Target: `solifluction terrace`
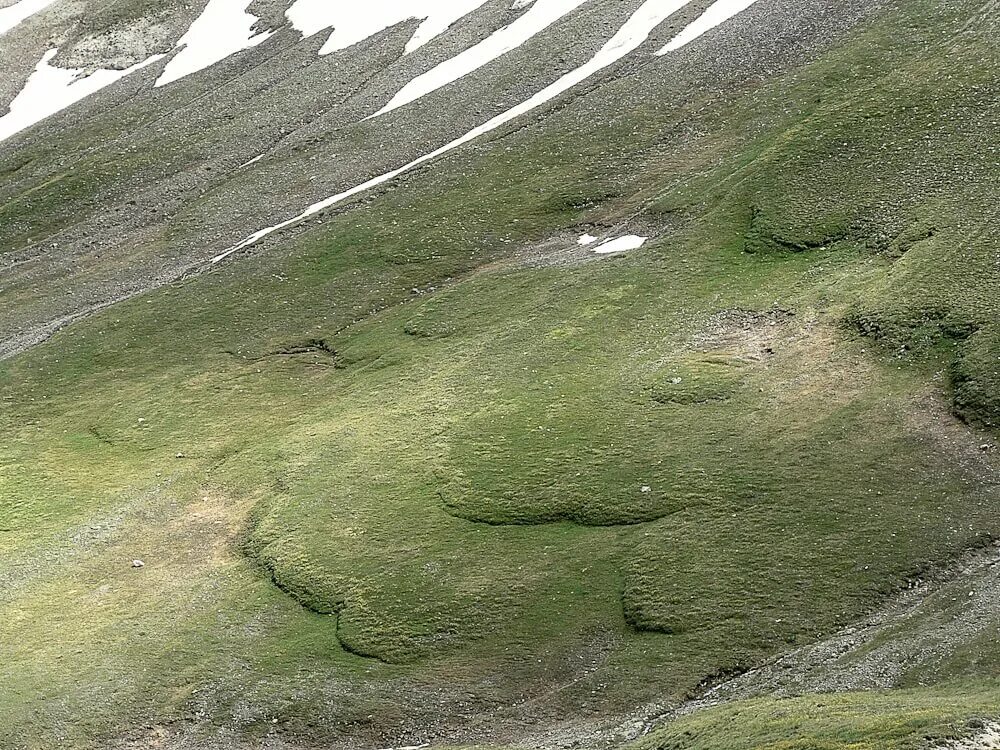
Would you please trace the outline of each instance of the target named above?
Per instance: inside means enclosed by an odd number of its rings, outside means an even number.
[[[418,0],[0,0],[0,750],[299,750],[377,748],[667,750],[976,750],[995,746],[1000,712],[1000,322],[997,190],[1000,179],[1000,51],[996,2],[920,0]]]

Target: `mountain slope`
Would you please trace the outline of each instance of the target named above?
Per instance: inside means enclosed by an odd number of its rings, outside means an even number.
[[[537,3],[440,3],[408,20],[378,2],[381,33],[362,25],[303,39],[278,2],[238,8],[263,20],[244,35],[257,44],[186,78],[154,86],[198,9],[112,5],[107,28],[160,26],[118,67],[169,55],[0,145],[1,346],[12,356],[0,364],[2,652],[0,743],[5,747],[295,747],[441,743],[622,744],[643,725],[617,727],[624,716],[665,713],[719,681],[855,623],[908,585],[997,537],[998,320],[996,6],[974,2],[886,4],[760,1],[663,56],[655,54],[722,5],[589,1],[571,9],[516,48],[413,103],[366,121],[420,75],[541,11]],[[682,718],[641,742],[650,747],[919,747],[996,714],[995,663],[982,629],[929,645],[927,662],[908,663],[885,685],[909,691],[788,701],[775,695]],[[553,86],[553,99],[394,177],[230,252],[244,239],[451,143]],[[58,2],[0,38],[0,54],[12,57],[48,34],[81,35]],[[622,236],[647,238],[621,254],[594,251]]]

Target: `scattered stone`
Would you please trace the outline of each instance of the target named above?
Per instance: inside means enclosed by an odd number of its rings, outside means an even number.
[[[144,568],[145,564],[142,560],[134,559],[131,564],[132,568],[137,569]]]
[[[1000,724],[992,723],[988,723],[983,726],[981,731],[974,735],[964,739],[951,741],[945,743],[937,746],[937,750],[991,750],[995,748],[1000,748]]]

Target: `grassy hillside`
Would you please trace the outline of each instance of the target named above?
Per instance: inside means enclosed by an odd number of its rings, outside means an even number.
[[[630,746],[636,750],[747,750],[751,749],[812,750],[856,749],[915,750],[931,746],[946,747],[948,741],[979,735],[987,726],[978,716],[995,716],[997,709],[997,687],[995,683],[980,684],[960,683],[933,689],[892,691],[887,693],[853,693],[813,696],[784,700],[761,700],[733,704],[680,719],[668,727]]]
[[[997,242],[998,58],[988,7],[918,1],[887,10],[816,60],[767,81],[731,80],[721,89],[680,95],[651,62],[501,141],[475,146],[321,223],[281,247],[115,306],[0,366],[0,675],[0,746],[98,748],[110,737],[194,731],[227,743],[275,735],[327,741],[486,734],[489,727],[616,714],[648,701],[681,701],[713,681],[855,620],[916,575],[1000,535],[997,455],[984,450],[1000,424],[1000,271]],[[977,681],[891,694],[739,704],[683,719],[640,747],[912,747],[996,706],[996,688],[979,667]],[[625,256],[600,258],[574,246],[578,234],[616,227],[654,235],[649,245]],[[594,120],[606,97],[632,102],[628,116]],[[959,657],[947,677],[969,676]]]

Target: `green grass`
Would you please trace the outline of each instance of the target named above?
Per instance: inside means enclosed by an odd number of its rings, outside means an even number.
[[[746,701],[711,709],[679,719],[666,728],[628,747],[635,750],[921,750],[942,741],[974,735],[983,728],[982,716],[995,716],[1000,709],[996,683],[954,684],[932,689],[823,695],[781,700],[769,699]]]
[[[456,157],[318,226],[287,246],[116,306],[0,367],[0,574],[9,582],[0,623],[0,745],[93,747],[139,725],[188,721],[205,733],[255,738],[273,729],[316,740],[407,726],[448,723],[523,701],[560,715],[612,714],[649,700],[682,700],[708,676],[742,668],[853,621],[917,574],[1000,532],[995,488],[967,478],[961,463],[984,437],[970,428],[953,442],[935,431],[950,407],[974,424],[996,428],[996,272],[992,249],[995,128],[989,41],[977,37],[955,50],[943,36],[966,19],[972,4],[941,8],[913,2],[798,72],[749,91],[691,101],[705,136],[664,156],[658,139],[683,113],[649,96],[644,116],[580,130],[582,102],[509,140]],[[651,747],[729,747],[734,724],[745,747],[911,747],[920,733],[942,732],[992,705],[994,689],[986,682],[963,709],[948,691],[743,704],[687,719],[657,735]],[[532,268],[509,260],[510,248],[524,248],[635,212],[674,230],[631,256]],[[198,205],[165,231],[179,238]],[[802,725],[815,744],[788,740]]]

